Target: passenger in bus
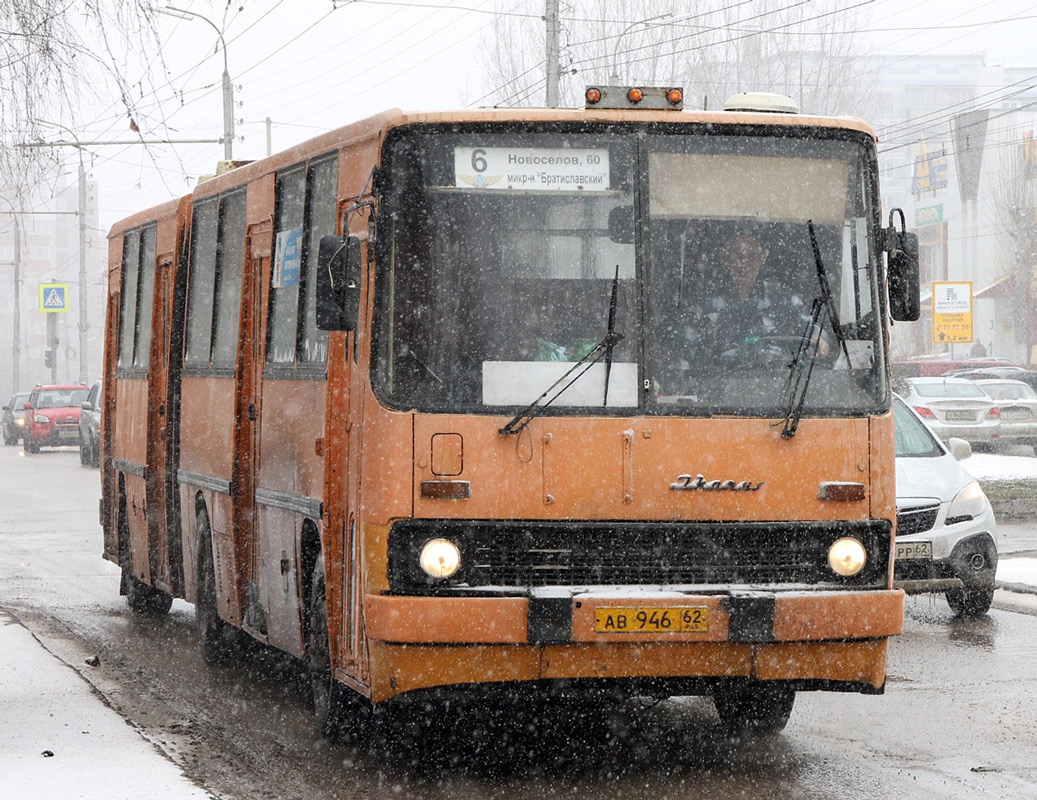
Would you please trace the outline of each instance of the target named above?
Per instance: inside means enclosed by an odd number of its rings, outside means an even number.
[[[767,250],[760,237],[752,233],[740,232],[721,249],[716,270],[701,281],[698,292],[691,298],[689,323],[685,331],[686,338],[698,358],[719,357],[726,362],[755,364],[781,362],[788,363],[811,319],[811,298],[805,298],[778,275],[768,274]],[[818,354],[823,357],[832,350],[831,344],[819,325],[813,325],[813,335],[818,338]]]

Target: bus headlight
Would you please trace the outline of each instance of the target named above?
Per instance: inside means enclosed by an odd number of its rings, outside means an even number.
[[[843,537],[833,543],[828,552],[828,561],[831,568],[839,575],[845,577],[850,577],[860,572],[864,567],[867,560],[867,553],[862,543],[853,538]]]
[[[423,545],[420,552],[419,561],[421,568],[428,576],[438,579],[445,579],[455,575],[460,565],[460,551],[454,543],[445,539],[433,539]]]

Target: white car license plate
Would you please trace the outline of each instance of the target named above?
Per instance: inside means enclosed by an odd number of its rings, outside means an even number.
[[[972,411],[954,410],[949,410],[945,412],[945,418],[949,421],[975,421],[975,415]]]
[[[895,559],[932,559],[933,555],[931,541],[918,541],[914,542],[895,543]]]

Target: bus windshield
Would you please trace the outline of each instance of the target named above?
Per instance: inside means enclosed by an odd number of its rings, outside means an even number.
[[[721,134],[716,127],[687,125],[599,128],[584,126],[531,132],[501,127],[401,127],[388,138],[383,166],[383,204],[378,218],[379,269],[373,374],[376,393],[390,406],[433,411],[500,413],[526,406],[546,392],[544,413],[730,414],[769,417],[785,415],[796,370],[812,370],[801,411],[806,416],[862,414],[888,404],[878,294],[873,147],[863,134],[803,128],[739,128],[737,134]]]

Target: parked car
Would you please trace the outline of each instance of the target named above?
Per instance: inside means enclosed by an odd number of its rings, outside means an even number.
[[[899,388],[905,402],[919,414],[944,443],[951,437],[965,439],[972,447],[980,446],[988,449],[998,442],[1000,434],[1000,407],[974,381],[950,377],[917,377],[906,379]]]
[[[894,398],[894,428],[895,432],[897,528],[894,550],[894,585],[909,594],[943,593],[952,611],[959,616],[977,616],[986,613],[992,603],[998,556],[996,522],[991,506],[980,485],[958,463],[971,455],[971,448],[966,441],[952,437],[945,446],[915,412],[899,398]]]
[[[999,404],[1000,412],[999,445],[1026,444],[1033,446],[1037,454],[1037,391],[1022,381],[1003,379],[981,379],[973,382]]]
[[[90,388],[84,385],[74,384],[72,385],[38,385],[31,392],[27,403],[26,426],[23,441],[23,448],[26,453],[38,453],[40,448],[78,444],[78,427],[82,401],[86,399]]]
[[[99,467],[100,461],[100,430],[102,399],[102,381],[97,381],[93,385],[81,406],[78,428],[80,463],[85,466]]]
[[[4,445],[15,445],[21,440],[25,425],[25,413],[24,404],[28,399],[29,393],[14,393],[2,408],[2,416],[0,416],[0,424],[2,428]]]
[[[1015,366],[1006,366],[997,367],[987,367],[971,369],[957,370],[946,373],[948,377],[959,377],[974,380],[980,380],[1001,378],[1022,381],[1037,390],[1037,371]]]

